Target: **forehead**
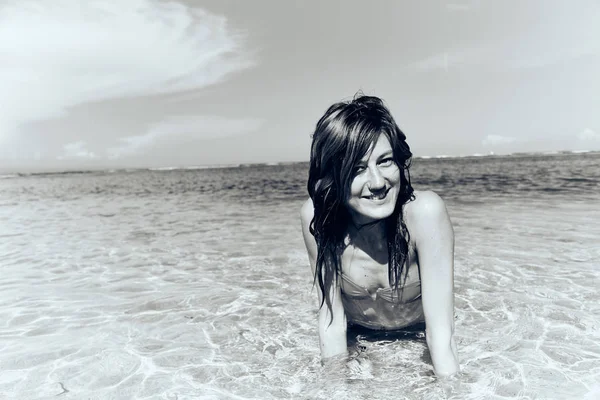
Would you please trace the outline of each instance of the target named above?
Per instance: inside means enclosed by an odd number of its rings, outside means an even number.
[[[383,154],[387,153],[392,152],[392,148],[389,140],[386,135],[382,133],[378,138],[370,147],[366,154],[360,161],[366,161],[372,158],[377,158]]]

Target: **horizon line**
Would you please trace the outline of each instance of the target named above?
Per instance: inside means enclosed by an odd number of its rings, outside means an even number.
[[[240,163],[212,164],[178,165],[148,166],[86,166],[69,168],[64,166],[51,167],[38,169],[34,167],[29,168],[21,167],[0,167],[0,178],[8,178],[12,176],[52,174],[71,173],[106,172],[129,171],[138,171],[143,170],[154,171],[190,170],[213,169],[242,168],[256,166],[266,166],[289,165],[305,163],[309,163],[311,160],[299,160],[293,161],[238,162]],[[477,153],[466,155],[443,155],[445,154],[431,156],[425,155],[417,156],[413,155],[413,159],[433,160],[438,159],[483,158],[515,156],[534,156],[600,153],[600,150],[557,150],[555,151],[544,151],[518,152],[497,154],[493,152],[485,154],[481,153]]]

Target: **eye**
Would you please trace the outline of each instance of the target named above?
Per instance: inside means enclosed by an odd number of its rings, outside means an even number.
[[[389,157],[382,160],[381,160],[379,164],[384,167],[386,167],[390,166],[394,164],[394,159],[390,157]]]
[[[359,165],[355,167],[353,171],[354,176],[356,176],[360,174],[366,170],[366,167],[362,165]]]

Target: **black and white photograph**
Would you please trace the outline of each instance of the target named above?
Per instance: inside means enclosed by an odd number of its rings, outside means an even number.
[[[209,400],[334,399],[477,400],[600,400],[600,1],[541,0],[0,0],[0,399],[14,400]]]

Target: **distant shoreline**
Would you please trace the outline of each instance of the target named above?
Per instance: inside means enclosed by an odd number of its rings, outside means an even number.
[[[155,171],[193,170],[216,169],[241,168],[265,167],[304,164],[309,164],[308,160],[304,161],[265,162],[247,163],[219,164],[200,165],[176,166],[138,167],[109,167],[103,166],[78,168],[60,167],[43,169],[29,168],[4,168],[0,167],[0,179],[22,176],[41,175],[85,174],[92,173],[111,173],[122,172]],[[458,155],[412,156],[416,160],[434,160],[471,159],[491,159],[504,158],[537,157],[559,156],[572,155],[595,155],[600,154],[600,150],[576,150],[572,151],[530,152],[519,152],[504,154],[482,154]]]

